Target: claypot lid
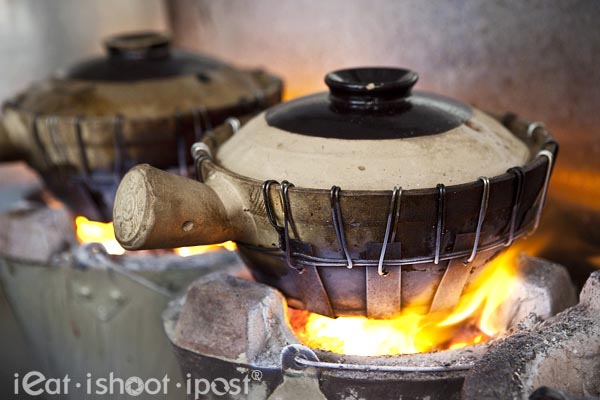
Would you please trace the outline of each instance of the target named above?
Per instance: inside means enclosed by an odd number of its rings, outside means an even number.
[[[346,190],[388,190],[398,185],[406,189],[435,187],[439,182],[448,185],[470,182],[481,176],[493,177],[504,173],[508,168],[525,164],[531,157],[527,146],[496,120],[485,113],[453,99],[412,89],[418,78],[417,73],[401,68],[375,67],[347,69],[329,73],[324,79],[330,91],[299,98],[273,107],[253,119],[219,149],[216,160],[224,167],[236,173],[260,180],[287,180],[299,187],[314,188],[329,188],[335,184]]]
[[[201,74],[207,70],[227,67],[224,63],[214,59],[172,48],[169,36],[154,32],[137,32],[128,34],[118,35],[108,38],[104,43],[107,54],[82,61],[65,70],[64,77],[68,79],[91,81],[118,82],[130,82],[179,76]]]
[[[239,70],[215,59],[171,48],[169,37],[152,31],[114,36],[105,41],[106,55],[79,62],[40,84],[34,85],[11,101],[16,109],[44,116],[111,117],[118,115],[129,118],[161,118],[200,109],[205,110],[219,110],[239,107],[250,109],[273,91],[281,88],[280,80],[259,70]]]

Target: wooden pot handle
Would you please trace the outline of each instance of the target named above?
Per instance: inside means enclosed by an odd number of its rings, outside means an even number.
[[[131,169],[123,178],[116,193],[113,212],[114,228],[117,240],[125,249],[132,250],[166,248],[220,243],[232,239],[234,230],[229,222],[224,205],[214,190],[208,185],[154,168],[147,164],[140,164]]]

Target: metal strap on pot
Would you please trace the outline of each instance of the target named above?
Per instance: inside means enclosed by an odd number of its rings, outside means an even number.
[[[77,143],[79,151],[79,155],[83,170],[84,179],[88,179],[91,172],[83,138],[82,123],[82,118],[78,116],[75,120],[75,131]]]
[[[328,316],[332,318],[336,316],[334,312],[326,289],[325,288],[319,272],[319,267],[315,266],[305,266],[297,276],[298,281],[303,303],[305,308],[322,315]]]
[[[66,153],[66,147],[58,130],[58,118],[53,116],[46,119],[47,123],[48,135],[53,148],[55,153],[60,159],[60,164],[68,164],[68,157]]]
[[[192,110],[192,117],[193,127],[195,142],[199,142],[202,140],[205,130],[209,130],[208,125],[210,122],[207,116],[206,107],[199,107]],[[202,125],[204,121],[204,126]]]
[[[533,122],[529,124],[527,128],[526,134],[528,138],[533,138],[533,136],[535,132],[538,128],[545,129],[545,125],[543,123],[539,122]]]
[[[354,265],[346,243],[344,228],[339,195],[341,188],[335,185],[331,188],[330,195],[330,200],[332,216],[332,221],[339,244],[346,258],[347,262],[346,268],[352,269]]]
[[[39,131],[39,127],[38,125],[41,119],[37,113],[32,114],[32,124],[31,129],[34,141],[41,155],[42,155],[43,161],[46,166],[50,166],[51,164],[50,160],[45,147],[43,144]]]
[[[302,296],[302,301],[306,307],[322,315],[333,317],[335,316],[326,290],[321,279],[317,265],[301,266],[297,266],[292,255],[292,243],[290,235],[290,226],[296,238],[299,238],[293,222],[289,200],[289,188],[295,186],[286,181],[280,183],[274,180],[266,180],[262,186],[262,190],[266,214],[270,224],[276,230],[279,240],[279,248],[284,250],[286,262],[289,267],[299,272],[298,278],[299,286]],[[270,189],[273,184],[281,185],[279,190],[282,206],[284,223],[283,227],[279,226],[270,199]]]
[[[449,261],[443,276],[436,290],[430,308],[430,312],[435,312],[450,309],[457,305],[467,280],[469,274],[471,270],[471,264],[464,261],[464,259],[456,258]],[[457,234],[454,245],[454,250],[460,250],[470,247],[473,242],[474,233]]]
[[[552,171],[553,163],[553,153],[545,149],[538,152],[537,157],[546,157],[548,161],[548,165],[546,171],[545,178],[540,200],[537,211],[534,221],[533,227],[529,233],[533,233],[538,228],[540,221],[542,212],[545,205],[546,198],[549,184],[550,176]]]
[[[203,161],[208,160],[212,160],[212,156],[210,148],[205,143],[201,142],[197,142],[192,145],[191,150],[191,155],[194,160],[195,176],[197,181],[203,182],[203,178],[201,170],[201,166]]]
[[[507,247],[513,243],[514,239],[516,226],[517,216],[520,208],[523,191],[524,187],[525,179],[525,173],[522,167],[514,167],[506,171],[515,175],[515,193],[513,199],[513,205],[509,222],[510,225],[509,228],[508,238],[505,245]]]
[[[232,130],[232,133],[235,134],[238,132],[241,126],[241,123],[239,119],[235,117],[230,117],[225,120],[225,123],[230,125]]]
[[[438,209],[437,213],[436,236],[435,243],[434,264],[439,264],[441,248],[441,242],[444,229],[445,217],[445,209],[446,211],[445,202],[446,189],[444,184],[437,184],[438,194]]]
[[[113,172],[117,177],[122,178],[125,173],[125,161],[127,157],[124,138],[123,133],[123,115],[117,115],[114,120],[113,137],[114,161],[114,167]]]
[[[489,179],[485,177],[478,178],[483,182],[483,188],[478,219],[473,241],[473,245],[470,256],[466,261],[459,259],[453,259],[449,261],[441,281],[437,288],[429,312],[433,312],[454,307],[458,302],[470,271],[470,265],[477,255],[481,231],[486,214],[489,201],[490,187]],[[444,203],[445,189],[443,185],[438,185],[439,194],[438,209],[438,221],[436,243],[436,254],[433,262],[438,265],[439,259],[439,252],[441,240],[441,235],[444,213]],[[462,234],[457,236],[454,246],[455,251],[465,247],[468,241],[474,234]]]
[[[366,313],[369,318],[388,318],[400,312],[402,305],[401,293],[402,271],[402,267],[398,266],[384,267],[384,261],[389,245],[394,244],[394,254],[399,257],[401,250],[400,243],[396,243],[396,235],[400,211],[402,189],[398,187],[393,188],[388,214],[386,221],[386,227],[378,260],[378,268],[365,268],[366,294]]]
[[[400,210],[402,188],[394,187],[388,215],[386,223],[386,228],[378,265],[378,274],[381,276],[385,276],[389,273],[384,268],[383,262],[385,258],[388,242],[391,243],[395,242],[396,233]]]
[[[179,175],[187,177],[188,176],[188,172],[186,156],[186,137],[185,133],[183,129],[183,114],[179,112],[174,115],[176,152],[177,156],[179,171]]]
[[[470,263],[474,260],[478,250],[481,231],[486,214],[489,200],[490,190],[490,182],[488,178],[484,177],[480,177],[479,180],[481,180],[483,184],[483,188],[479,213],[473,248],[469,257],[465,262]]]
[[[286,261],[289,267],[297,270],[302,271],[302,268],[297,268],[293,262],[291,254],[290,227],[291,226],[293,231],[296,238],[298,238],[298,234],[295,230],[294,225],[292,220],[291,209],[289,203],[289,196],[288,192],[290,187],[294,187],[294,185],[287,181],[283,181],[280,185],[280,192],[282,204],[284,220],[284,225],[283,229],[285,249],[286,253]]]
[[[285,256],[288,266],[301,272],[303,272],[304,268],[295,266],[292,255],[291,241],[289,229],[291,228],[296,238],[298,238],[298,234],[291,218],[291,208],[289,204],[289,188],[295,186],[286,180],[280,183],[274,180],[266,180],[262,186],[262,190],[266,213],[269,223],[273,226],[277,233],[279,238],[279,248],[285,252]],[[273,184],[277,184],[280,185],[280,196],[282,204],[283,215],[284,223],[283,227],[278,225],[274,211],[270,199],[270,189]]]
[[[268,180],[263,183],[262,188],[263,198],[265,206],[266,214],[270,224],[273,226],[281,238],[283,238],[283,228],[278,225],[272,206],[270,199],[270,189],[273,184],[280,184],[274,180]]]

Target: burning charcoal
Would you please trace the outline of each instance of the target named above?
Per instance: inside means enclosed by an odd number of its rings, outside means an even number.
[[[521,255],[518,260],[518,270],[519,277],[515,281],[506,297],[506,301],[502,303],[494,314],[493,320],[495,326],[515,327],[529,317],[533,317],[538,320],[544,320],[577,303],[577,296],[575,288],[571,282],[568,272],[563,266],[541,259]]]
[[[188,288],[184,303],[178,316],[176,325],[172,334],[173,343],[182,348],[209,356],[244,361],[249,361],[266,356],[275,348],[275,360],[279,357],[279,350],[288,344],[298,342],[288,327],[284,310],[284,300],[280,294],[267,286],[225,275],[217,274],[195,282]]]
[[[506,338],[475,346],[467,346],[459,349],[416,354],[369,357],[328,352],[300,345],[289,328],[305,309],[286,313],[283,297],[274,289],[262,284],[222,274],[207,275],[190,286],[185,296],[171,303],[163,315],[164,325],[184,372],[195,378],[237,377],[255,370],[261,370],[263,381],[250,383],[249,394],[243,398],[268,398],[286,394],[302,393],[315,398],[366,398],[389,399],[400,394],[408,398],[459,399],[464,376],[480,376],[478,389],[473,391],[473,377],[463,393],[466,399],[506,398],[505,393],[513,393],[506,387],[514,380],[524,380],[522,369],[503,372],[502,368],[519,367],[519,363],[544,355],[562,357],[569,352],[561,353],[560,346],[565,340],[576,343],[572,350],[584,354],[583,347],[588,346],[588,350],[600,348],[592,343],[598,340],[598,335],[587,335],[581,312],[593,317],[595,308],[600,309],[600,272],[591,278],[583,292],[581,303],[554,317],[550,316],[575,302],[574,293],[564,268],[541,259],[522,256],[518,262],[520,277],[513,282],[511,293],[497,314],[501,322],[515,324]],[[489,365],[483,362],[490,356],[486,352],[506,345],[512,341],[518,343],[517,347],[494,358]],[[561,363],[539,368],[544,374],[566,374]],[[538,321],[529,332],[517,321],[535,314]],[[585,367],[588,372],[587,382],[596,382],[593,356]],[[572,323],[567,323],[568,331],[555,321],[565,315],[575,315]],[[578,393],[571,388],[553,386],[565,393]],[[544,381],[528,378],[536,388],[543,385]],[[594,393],[595,388],[588,383],[584,394]],[[580,336],[588,337],[588,343],[577,344]],[[362,340],[366,342],[382,338],[371,338],[365,333]],[[306,365],[295,356],[314,364]],[[290,352],[295,354],[290,362]],[[550,351],[547,347],[560,349]]]
[[[600,271],[596,271],[589,278],[580,295],[580,303],[535,326],[529,331],[518,332],[492,344],[489,351],[473,368],[465,381],[463,396],[464,400],[507,398],[525,398],[541,386],[547,386],[579,398],[600,396]]]

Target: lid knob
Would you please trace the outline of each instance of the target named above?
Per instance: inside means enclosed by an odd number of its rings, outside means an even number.
[[[146,59],[163,58],[168,56],[170,52],[170,38],[163,34],[156,32],[137,32],[133,33],[118,35],[111,37],[105,41],[105,46],[110,57],[114,58],[130,60],[139,60]]]
[[[354,68],[334,71],[326,75],[325,81],[330,91],[330,100],[335,107],[355,109],[376,110],[386,110],[395,108],[404,104],[403,99],[411,95],[411,90],[419,78],[414,71],[399,68],[379,67],[367,67],[365,68]]]

